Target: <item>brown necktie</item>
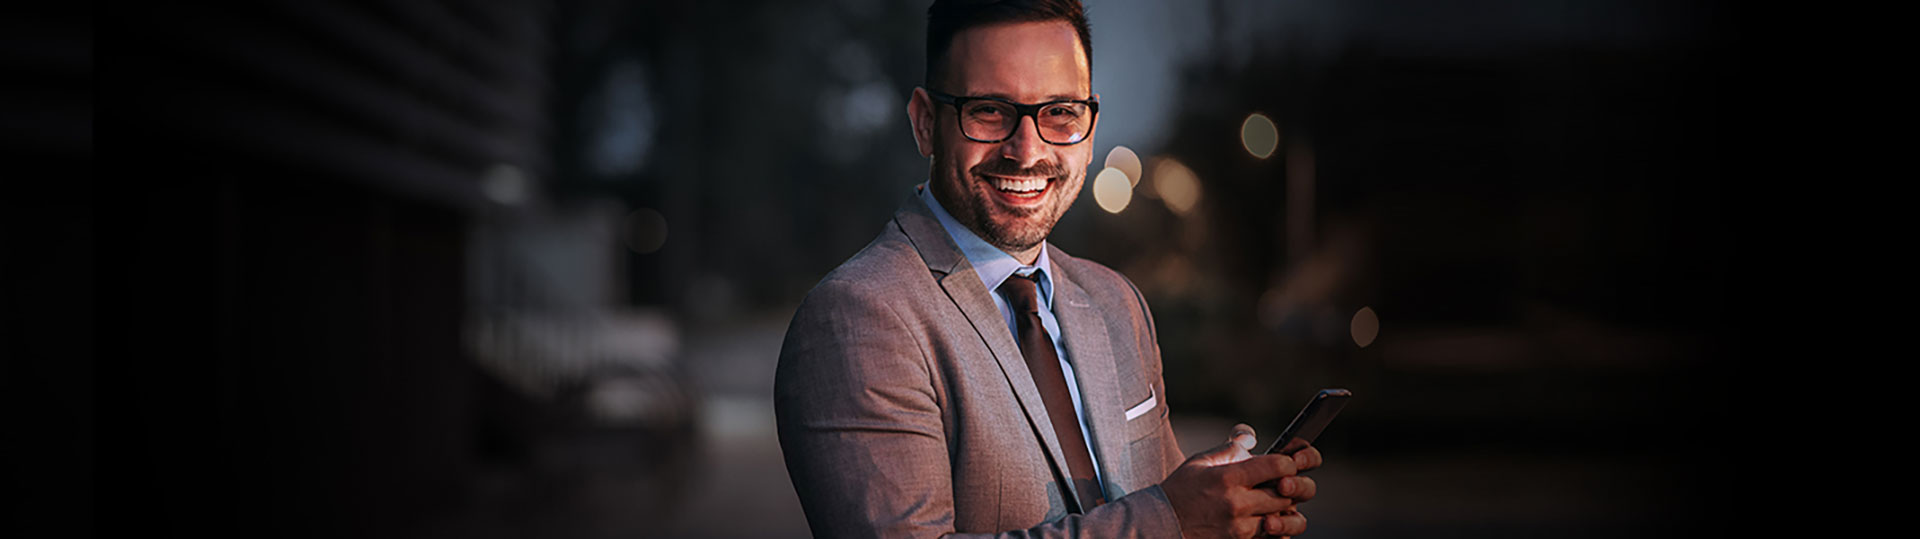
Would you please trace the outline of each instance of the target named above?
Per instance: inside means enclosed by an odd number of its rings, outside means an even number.
[[[1050,417],[1050,422],[1062,449],[1075,487],[1080,495],[1080,505],[1083,512],[1104,503],[1104,496],[1097,481],[1093,465],[1053,342],[1040,320],[1036,274],[1028,276],[1012,275],[998,288],[1011,305],[1018,330],[1016,335],[1022,354]]]

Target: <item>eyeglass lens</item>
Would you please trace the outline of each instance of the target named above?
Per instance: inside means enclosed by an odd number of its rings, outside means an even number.
[[[1022,123],[1022,116],[1014,106],[996,101],[977,101],[968,103],[961,109],[963,131],[968,137],[979,140],[994,141],[1005,139]],[[1052,143],[1076,143],[1085,137],[1091,124],[1090,109],[1083,103],[1064,102],[1048,104],[1034,113],[1035,123],[1043,140]]]

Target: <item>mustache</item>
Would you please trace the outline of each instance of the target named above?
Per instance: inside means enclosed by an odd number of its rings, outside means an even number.
[[[1009,161],[1002,159],[992,159],[970,168],[970,172],[976,175],[986,175],[1020,177],[1035,177],[1056,178],[1066,175],[1066,168],[1052,161],[1042,161],[1031,167],[1022,168]]]

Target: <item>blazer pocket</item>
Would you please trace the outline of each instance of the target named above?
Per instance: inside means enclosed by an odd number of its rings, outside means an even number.
[[[1132,441],[1148,437],[1160,432],[1166,424],[1167,408],[1158,394],[1157,387],[1151,387],[1149,396],[1144,400],[1134,404],[1127,409],[1125,415],[1128,435],[1127,440]]]
[[[1132,421],[1154,410],[1158,405],[1157,391],[1149,384],[1150,393],[1148,397],[1143,401],[1127,409],[1125,416],[1126,420]]]
[[[1153,387],[1147,399],[1128,408],[1126,426],[1134,481],[1139,483],[1129,490],[1136,490],[1161,482],[1183,458],[1168,426],[1168,409],[1157,387]]]

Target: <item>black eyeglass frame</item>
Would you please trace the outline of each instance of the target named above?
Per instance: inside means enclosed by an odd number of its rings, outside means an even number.
[[[1096,122],[1099,109],[1099,101],[1091,99],[1064,99],[1035,104],[1024,104],[1001,98],[995,97],[955,96],[927,88],[928,94],[937,102],[955,107],[957,118],[962,122],[960,131],[967,139],[981,143],[999,143],[1012,138],[1025,118],[1030,116],[1035,119],[1036,134],[1042,141],[1052,145],[1065,146],[1075,145],[1090,139],[1084,136],[1079,140],[1065,143],[1048,140],[1043,131],[1038,126],[1038,112],[1048,106],[1064,103],[1076,103],[1086,105],[1089,109],[1089,133]],[[976,138],[965,131],[963,114],[964,106],[969,101],[993,101],[1013,107],[1016,113],[1016,123],[1014,128],[1001,138],[991,140]]]

